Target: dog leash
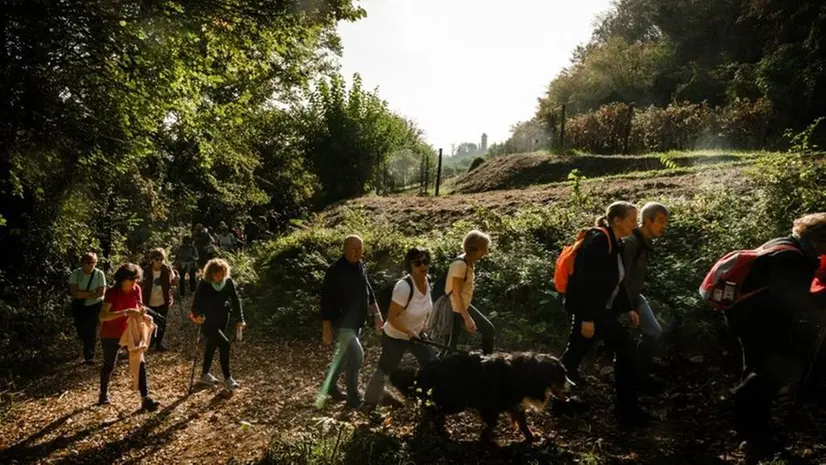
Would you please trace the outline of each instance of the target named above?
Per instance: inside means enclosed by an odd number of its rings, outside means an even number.
[[[418,337],[414,338],[410,338],[411,342],[418,343],[431,346],[446,351],[464,355],[469,355],[469,352],[454,348],[450,347],[450,346],[438,343],[425,338]]]

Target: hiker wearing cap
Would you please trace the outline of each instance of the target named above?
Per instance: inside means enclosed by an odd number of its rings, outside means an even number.
[[[142,295],[146,297],[148,306],[154,313],[157,332],[153,338],[152,346],[158,351],[163,353],[166,349],[162,343],[166,332],[166,322],[169,310],[173,303],[173,289],[178,283],[178,275],[166,261],[166,251],[162,248],[153,248],[149,254],[150,264],[143,269],[144,280],[141,284]]]
[[[362,260],[363,250],[363,241],[357,234],[345,237],[342,256],[329,267],[325,275],[321,296],[322,340],[325,345],[332,345],[334,338],[337,342],[332,368],[332,375],[325,383],[329,383],[324,393],[337,401],[344,400],[344,396],[336,385],[341,372],[345,372],[347,407],[358,408],[362,402],[362,397],[358,389],[358,379],[364,356],[360,340],[361,331],[367,318],[371,319],[376,330],[381,332],[384,323],[380,312]]]
[[[142,277],[142,269],[135,264],[128,263],[119,267],[114,276],[115,284],[106,292],[102,310],[99,317],[101,322],[100,337],[104,360],[100,378],[100,391],[98,405],[109,405],[108,388],[112,373],[116,364],[122,338],[129,327],[129,318],[135,316],[144,316],[146,312],[143,302],[140,284]],[[141,397],[141,408],[150,411],[156,410],[160,404],[148,396],[148,385],[145,362],[141,356],[138,371],[138,387]]]
[[[425,330],[427,319],[432,309],[430,286],[427,275],[431,258],[428,249],[413,247],[406,254],[404,264],[407,275],[398,281],[394,287],[386,321],[383,327],[381,343],[381,352],[376,370],[369,381],[365,396],[365,407],[372,408],[380,403],[387,377],[400,363],[404,354],[410,350],[421,366],[433,359],[434,355],[428,346],[415,342]]]
[[[621,421],[633,425],[644,425],[650,418],[638,405],[636,375],[634,357],[635,352],[631,337],[620,321],[619,316],[627,313],[635,327],[639,320],[638,314],[633,311],[623,281],[625,273],[619,241],[632,233],[637,223],[637,209],[633,204],[626,202],[615,202],[607,208],[605,215],[597,219],[595,226],[580,233],[581,243],[576,253],[573,270],[566,285],[564,304],[566,309],[572,316],[572,326],[566,349],[561,359],[571,380],[583,382],[578,372],[581,361],[593,347],[596,340],[602,339],[615,354],[615,388],[616,396],[615,413]]]
[[[237,388],[238,384],[231,375],[230,366],[230,320],[237,321],[232,329],[237,333],[246,327],[241,303],[235,283],[230,276],[231,269],[228,263],[222,259],[213,259],[205,264],[202,276],[193,300],[191,320],[202,327],[202,332],[206,340],[204,358],[200,383],[204,385],[212,386],[218,381],[210,372],[215,350],[218,349],[221,368],[224,379],[224,386],[227,390],[231,391]]]
[[[743,368],[741,382],[732,391],[731,399],[735,413],[735,428],[746,444],[747,453],[759,456],[777,450],[781,445],[770,429],[771,406],[780,388],[793,379],[798,379],[806,368],[790,351],[793,346],[789,330],[796,320],[803,317],[822,326],[826,321],[826,310],[810,291],[820,263],[819,256],[826,254],[826,211],[804,216],[794,221],[791,235],[769,241],[760,248],[764,252],[757,255],[741,287],[732,295],[733,304],[724,311],[728,324],[739,340],[743,355]]]
[[[662,235],[667,227],[670,212],[666,206],[660,203],[651,202],[644,205],[640,212],[640,219],[639,226],[629,235],[622,240],[622,255],[625,271],[624,284],[633,308],[639,316],[639,326],[642,336],[637,346],[636,352],[637,374],[640,381],[640,388],[650,391],[656,391],[662,387],[663,382],[649,373],[657,343],[662,335],[662,329],[647,299],[641,292],[644,285],[649,263],[650,256],[653,250],[652,240]]]
[[[72,314],[77,332],[78,338],[82,343],[82,351],[84,362],[88,365],[93,364],[95,348],[96,332],[100,310],[101,310],[106,286],[105,274],[96,267],[98,259],[96,254],[88,251],[81,259],[81,267],[73,271],[69,278],[69,288],[72,299]]]

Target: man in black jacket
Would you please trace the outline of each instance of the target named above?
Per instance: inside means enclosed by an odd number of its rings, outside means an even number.
[[[341,373],[346,370],[347,406],[351,408],[358,408],[363,400],[358,388],[358,378],[364,355],[359,337],[370,309],[376,331],[382,331],[383,321],[362,260],[363,242],[359,236],[351,235],[344,240],[344,255],[329,267],[325,276],[321,297],[321,315],[323,322],[323,343],[329,346],[337,338],[336,349],[331,368],[332,376],[328,379],[325,391],[335,400],[343,400],[344,397],[336,384]]]
[[[794,221],[793,235],[769,241],[765,246],[790,245],[795,249],[778,250],[760,258],[743,284],[741,292],[746,293],[763,289],[758,294],[734,304],[725,314],[730,327],[740,340],[743,354],[743,370],[741,382],[732,392],[737,431],[745,441],[748,450],[755,455],[773,450],[778,445],[770,430],[771,406],[780,388],[800,375],[805,367],[791,352],[790,330],[797,319],[805,318],[822,323],[826,317],[826,312],[809,291],[819,263],[818,257],[826,253],[826,212],[808,215]]]

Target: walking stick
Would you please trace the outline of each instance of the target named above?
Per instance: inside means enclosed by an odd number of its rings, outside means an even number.
[[[189,385],[187,393],[191,394],[194,381],[195,371],[196,366],[198,359],[199,345],[201,333],[201,325],[196,325],[197,330],[196,341],[194,352]]]

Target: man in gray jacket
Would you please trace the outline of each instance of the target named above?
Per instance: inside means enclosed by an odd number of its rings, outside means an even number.
[[[641,389],[651,389],[657,387],[661,383],[650,375],[650,369],[656,345],[662,333],[662,329],[655,316],[645,296],[641,294],[647,272],[652,239],[661,236],[667,228],[670,212],[663,204],[651,202],[643,206],[640,216],[640,226],[630,235],[623,240],[623,263],[626,271],[624,281],[632,306],[639,315],[639,327],[643,335],[637,347],[637,366]]]

